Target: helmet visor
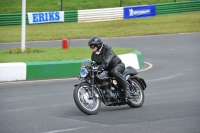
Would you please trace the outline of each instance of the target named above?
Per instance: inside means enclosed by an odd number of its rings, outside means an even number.
[[[94,45],[90,45],[90,48],[93,49],[97,46]]]

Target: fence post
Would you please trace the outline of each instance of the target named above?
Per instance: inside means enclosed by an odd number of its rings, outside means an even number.
[[[60,5],[60,9],[62,12],[63,0],[61,0]]]
[[[22,16],[21,31],[21,49],[24,53],[25,50],[25,46],[26,34],[26,0],[22,0]]]
[[[122,7],[122,0],[120,0],[120,7]]]

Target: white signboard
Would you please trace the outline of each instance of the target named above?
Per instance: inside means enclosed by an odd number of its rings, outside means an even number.
[[[54,12],[38,12],[26,13],[28,14],[29,24],[43,23],[54,22],[64,22],[64,11],[56,11]]]

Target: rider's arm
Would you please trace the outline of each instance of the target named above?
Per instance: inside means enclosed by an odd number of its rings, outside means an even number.
[[[115,55],[111,47],[109,47],[106,49],[105,56],[106,56],[104,62],[105,60],[105,68],[107,68],[110,64]]]

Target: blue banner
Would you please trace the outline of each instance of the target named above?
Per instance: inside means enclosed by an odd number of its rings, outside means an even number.
[[[156,6],[154,5],[141,5],[143,6],[138,6],[124,7],[124,19],[137,18],[149,17],[157,15],[156,14]]]

